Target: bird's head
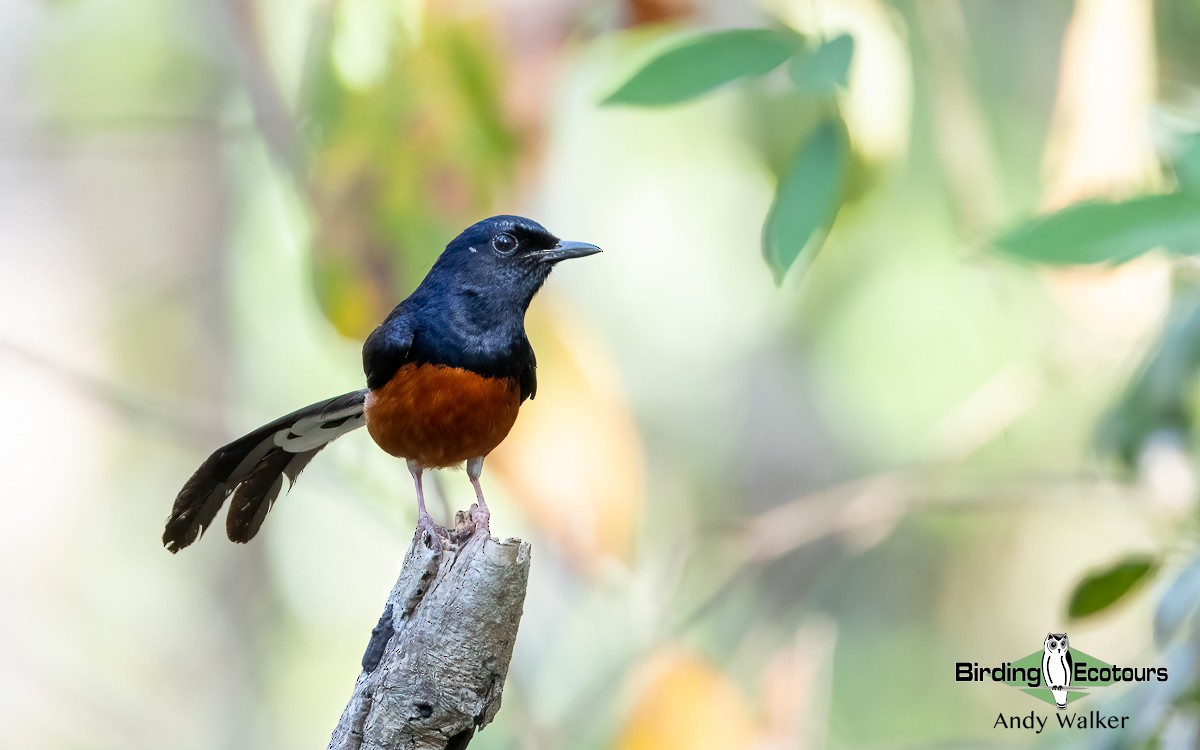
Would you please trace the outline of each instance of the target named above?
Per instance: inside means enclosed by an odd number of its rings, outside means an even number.
[[[588,256],[600,252],[600,248],[586,243],[560,240],[534,220],[512,215],[498,215],[473,224],[452,240],[435,263],[426,279],[426,284],[434,284],[442,291],[473,298],[480,306],[497,312],[515,307],[524,310],[545,281],[553,267],[563,260]]]

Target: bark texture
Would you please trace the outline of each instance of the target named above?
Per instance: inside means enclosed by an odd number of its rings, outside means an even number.
[[[530,562],[530,545],[514,538],[500,543],[485,527],[476,527],[469,515],[459,512],[454,530],[439,529],[438,539],[425,531],[417,534],[409,548],[402,569],[363,658],[363,670],[329,744],[329,750],[454,750],[465,747],[477,729],[487,725],[497,713],[523,608]]]

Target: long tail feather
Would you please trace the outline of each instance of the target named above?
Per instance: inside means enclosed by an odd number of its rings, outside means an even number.
[[[226,526],[228,537],[242,544],[254,537],[271,507],[282,491],[284,478],[291,484],[317,453],[331,441],[364,425],[363,409],[367,391],[349,393],[305,407],[271,422],[217,450],[203,463],[186,483],[176,498],[163,535],[164,546],[173,553],[185,548],[199,538],[212,523],[227,498],[233,496]]]

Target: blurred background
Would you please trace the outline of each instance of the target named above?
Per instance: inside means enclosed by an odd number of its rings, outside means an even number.
[[[293,408],[362,386],[360,342],[463,226],[497,212],[531,215],[561,237],[598,243],[606,253],[558,269],[526,320],[540,363],[540,391],[485,471],[495,533],[531,541],[535,564],[502,711],[472,748],[894,748],[1026,746],[1193,747],[1197,737],[1197,484],[1191,435],[1200,353],[1200,228],[1190,192],[1200,187],[1200,2],[1134,0],[451,0],[0,0],[0,383],[5,394],[0,535],[0,748],[321,748],[351,691],[362,652],[412,533],[416,510],[406,469],[357,432],[323,452],[249,546],[230,545],[219,530],[175,558],[160,547],[162,523],[181,484],[213,448]],[[1098,690],[1077,707],[1131,715],[1126,732],[1004,732],[995,718],[1047,707],[1005,685],[954,682],[955,661],[997,665],[1039,650],[1046,632],[1065,630],[1074,646],[1116,665],[1170,666],[1168,683]],[[431,509],[443,521],[472,498],[462,473],[440,472]]]

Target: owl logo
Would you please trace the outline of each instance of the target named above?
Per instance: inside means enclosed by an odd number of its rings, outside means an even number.
[[[1060,711],[1066,709],[1073,668],[1073,663],[1067,633],[1048,633],[1044,642],[1044,652],[1042,660],[1042,685],[1050,690]]]

